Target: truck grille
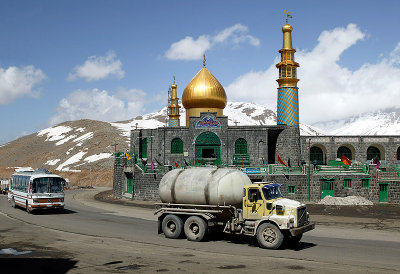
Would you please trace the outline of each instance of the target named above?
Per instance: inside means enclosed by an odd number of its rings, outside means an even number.
[[[306,225],[307,219],[307,214],[306,207],[302,207],[297,209],[297,217],[298,227],[303,226],[305,223]]]

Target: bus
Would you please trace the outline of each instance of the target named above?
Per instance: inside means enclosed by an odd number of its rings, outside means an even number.
[[[64,187],[66,182],[63,178],[44,169],[38,169],[34,171],[16,171],[11,177],[11,181],[8,194],[8,201],[11,205],[13,207],[19,206],[25,208],[28,213],[30,213],[34,210],[45,209],[64,209]]]

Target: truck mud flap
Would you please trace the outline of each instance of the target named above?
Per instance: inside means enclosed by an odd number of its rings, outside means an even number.
[[[294,228],[289,230],[291,235],[291,236],[295,236],[300,235],[306,232],[314,229],[315,227],[315,223],[310,223],[308,224],[298,228]]]

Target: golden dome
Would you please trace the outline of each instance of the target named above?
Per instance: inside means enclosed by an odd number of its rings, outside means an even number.
[[[185,89],[182,96],[182,102],[185,109],[198,108],[213,108],[224,109],[227,103],[227,99],[226,94],[224,89],[217,79],[213,76],[207,68],[203,67],[189,83]]]
[[[282,28],[282,32],[292,32],[293,29],[291,25],[287,24],[285,24]]]

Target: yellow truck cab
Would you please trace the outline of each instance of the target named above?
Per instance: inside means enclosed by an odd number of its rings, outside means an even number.
[[[293,242],[299,242],[303,233],[315,228],[315,224],[309,222],[309,215],[304,204],[287,198],[283,198],[279,188],[281,184],[263,182],[244,186],[243,207],[242,205],[244,225],[244,234],[254,236],[256,236],[259,243],[262,247],[275,249],[281,245],[284,239]]]

